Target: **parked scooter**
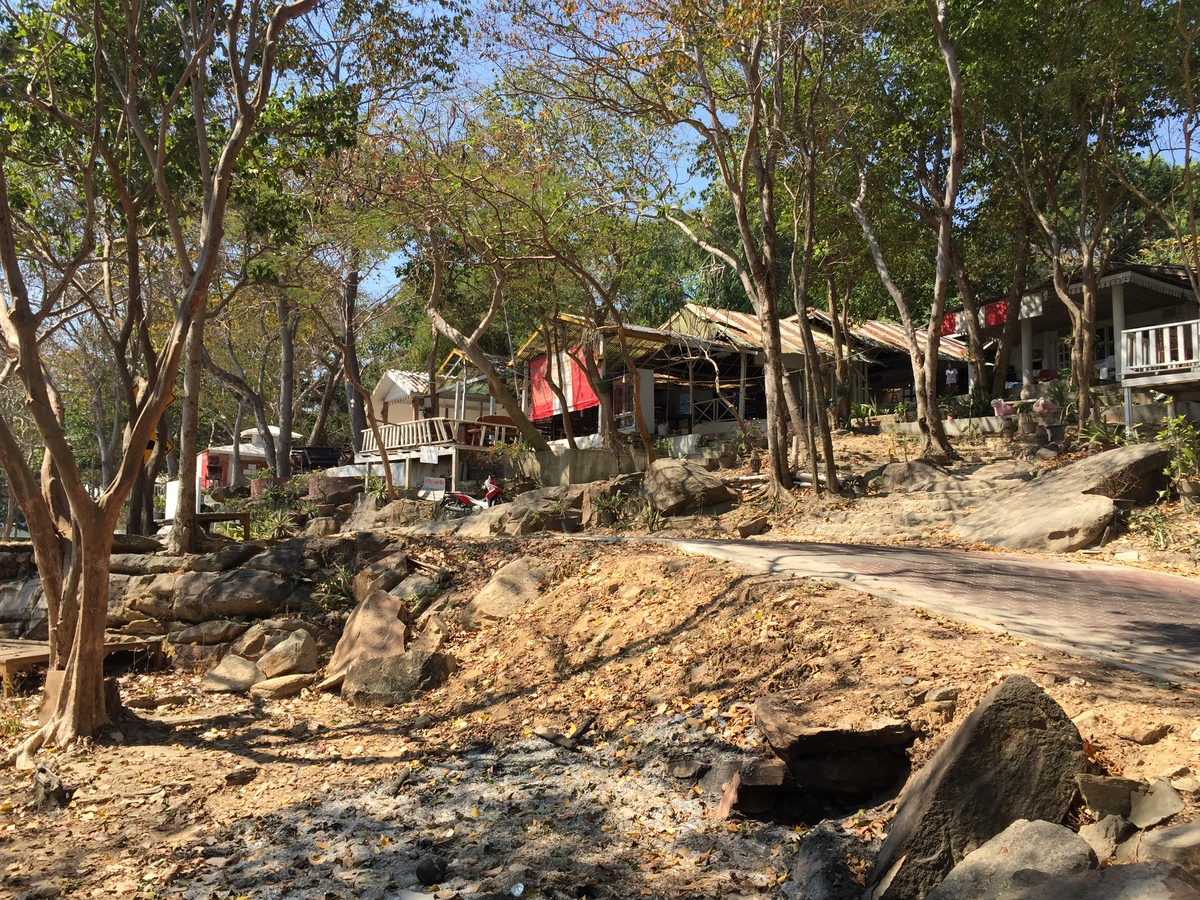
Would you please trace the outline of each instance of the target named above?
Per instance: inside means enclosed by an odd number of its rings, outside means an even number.
[[[467,515],[481,509],[486,509],[503,502],[508,501],[502,490],[490,474],[485,481],[482,490],[483,494],[482,498],[476,498],[465,492],[446,492],[440,503],[440,508],[447,514],[454,517]]]

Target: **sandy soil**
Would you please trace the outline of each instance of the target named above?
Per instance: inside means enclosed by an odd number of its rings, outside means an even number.
[[[718,818],[719,795],[692,780],[671,778],[667,763],[684,751],[716,758],[764,749],[749,707],[763,693],[786,690],[809,701],[814,717],[830,724],[875,715],[907,717],[922,731],[911,755],[919,767],[989,687],[1013,672],[1033,677],[1078,723],[1097,772],[1175,779],[1189,802],[1179,821],[1197,816],[1191,775],[1200,773],[1200,696],[1192,687],[1154,683],[1140,676],[821,582],[749,574],[729,565],[665,551],[548,538],[477,543],[429,538],[420,540],[423,556],[439,555],[454,573],[454,603],[464,604],[492,571],[514,558],[536,555],[554,570],[543,595],[527,612],[474,633],[453,631],[449,646],[462,668],[447,685],[408,707],[357,711],[329,693],[264,703],[198,693],[196,676],[129,672],[119,679],[125,701],[138,706],[93,742],[45,757],[76,794],[67,808],[41,812],[30,806],[30,773],[0,771],[0,896],[143,897],[778,897],[805,823]],[[670,530],[713,536],[760,507],[770,511],[773,538],[796,535],[861,540],[899,498],[799,499],[794,509],[768,506],[749,491],[741,507],[721,517],[697,515]],[[1186,538],[1156,550],[1155,535],[1136,532],[1095,556],[1138,553],[1137,564],[1189,569]],[[872,809],[824,809],[868,841],[880,835],[892,810],[885,795]],[[845,437],[841,456],[857,472],[867,471],[892,449],[885,438]],[[0,729],[12,744],[36,720],[36,696],[3,701]],[[578,750],[564,750],[536,736],[540,727],[563,733],[594,718]],[[944,684],[961,690],[953,712],[920,702],[928,689]],[[1190,513],[1163,506],[1174,535],[1194,533]],[[944,543],[937,528],[883,539],[911,543]],[[1148,745],[1134,741],[1151,725],[1165,725],[1166,734]],[[980,444],[979,458],[1005,455],[1009,448]]]

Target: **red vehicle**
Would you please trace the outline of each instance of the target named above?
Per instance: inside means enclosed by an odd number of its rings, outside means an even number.
[[[482,488],[483,494],[482,498],[476,498],[465,492],[446,492],[440,503],[440,508],[449,515],[454,516],[466,515],[481,509],[486,509],[503,502],[507,500],[502,490],[490,474],[485,481]]]

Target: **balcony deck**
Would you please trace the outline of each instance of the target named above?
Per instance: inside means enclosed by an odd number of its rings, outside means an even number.
[[[1200,319],[1155,326],[1129,329],[1122,332],[1122,383],[1126,388],[1149,387],[1158,388],[1170,393],[1172,389],[1190,389],[1200,384]]]
[[[462,452],[487,450],[499,444],[515,441],[519,435],[518,429],[505,418],[505,422],[487,421],[488,417],[473,421],[442,417],[379,425],[379,440],[369,427],[362,432],[362,449],[356,456],[357,462],[372,463],[381,462],[380,441],[391,464],[404,464],[403,488],[414,487],[414,465],[423,464],[440,468],[442,473],[449,469],[451,490],[456,490],[459,476],[459,457]]]
[[[432,418],[379,426],[379,436],[387,453],[402,458],[409,453],[417,456],[422,447],[450,447],[456,445],[461,448],[477,449],[490,447],[515,440],[519,434],[515,426],[484,421],[468,421],[450,418]],[[374,432],[368,428],[362,432],[362,455],[378,459],[380,451]]]

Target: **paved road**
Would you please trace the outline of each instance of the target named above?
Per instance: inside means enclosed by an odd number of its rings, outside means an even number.
[[[1011,555],[945,550],[761,541],[665,540],[659,541],[693,553],[732,561],[764,571],[822,578],[988,628],[1022,636],[1041,644],[1131,668],[1171,681],[1200,684],[1200,580],[1114,565],[1045,560]]]

